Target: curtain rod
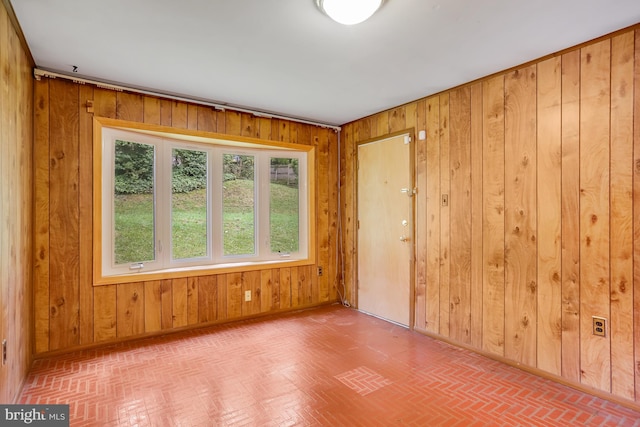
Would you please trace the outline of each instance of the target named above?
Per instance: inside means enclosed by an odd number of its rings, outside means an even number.
[[[222,104],[215,103],[199,99],[183,97],[175,95],[132,87],[126,87],[111,83],[104,82],[46,70],[38,68],[34,68],[34,78],[39,81],[42,77],[53,78],[59,78],[69,80],[79,84],[91,84],[101,88],[108,89],[120,92],[125,91],[141,94],[165,98],[173,100],[187,102],[212,107],[219,111],[229,110],[238,112],[251,114],[257,117],[279,119],[331,129],[337,132],[341,131],[341,127],[327,124],[274,114]]]

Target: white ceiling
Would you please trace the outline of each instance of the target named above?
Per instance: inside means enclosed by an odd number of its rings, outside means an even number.
[[[380,11],[365,23],[350,28],[335,23],[321,13],[311,0],[10,0],[38,67],[67,74],[76,66],[78,76],[304,119],[338,125],[417,99],[543,56],[640,22],[640,0],[387,0]]]

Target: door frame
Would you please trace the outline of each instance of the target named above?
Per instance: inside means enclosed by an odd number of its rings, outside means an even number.
[[[358,246],[359,240],[359,207],[358,203],[359,197],[359,184],[358,179],[359,157],[359,146],[382,141],[405,135],[409,136],[412,140],[409,144],[409,169],[410,179],[409,188],[415,189],[411,199],[411,216],[409,220],[410,240],[409,273],[410,280],[409,287],[409,319],[408,330],[414,330],[415,318],[416,285],[415,287],[416,273],[416,226],[415,222],[417,205],[416,201],[419,191],[416,186],[417,182],[416,175],[416,147],[415,128],[411,127],[401,131],[394,132],[374,138],[370,138],[356,143],[354,156],[355,164],[355,203],[356,207],[355,211],[356,215],[355,240],[354,244],[355,248],[355,282],[353,300],[354,300],[356,309],[358,309],[359,285],[360,281],[359,274],[359,250]]]

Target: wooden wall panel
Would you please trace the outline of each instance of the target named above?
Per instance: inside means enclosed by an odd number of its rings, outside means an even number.
[[[94,98],[94,88],[88,84],[79,87],[79,149],[78,155],[79,159],[79,212],[83,213],[79,217],[79,283],[91,283],[93,274],[93,174],[92,168],[93,156],[93,144],[85,144],[80,141],[90,141],[93,137],[93,114],[90,105]],[[93,300],[94,294],[91,288],[79,285],[79,306],[85,308],[79,311],[79,335],[80,344],[89,344],[93,342]]]
[[[110,90],[58,80],[43,79],[35,85],[38,108],[28,116],[34,121],[35,137],[38,142],[35,157],[37,166],[35,195],[38,207],[35,217],[38,232],[34,240],[38,248],[34,275],[37,291],[34,298],[36,353],[71,349],[81,344],[104,343],[181,328],[230,320],[331,302],[337,299],[338,261],[338,137],[333,131],[309,125],[255,117],[251,114],[217,110],[184,102]],[[92,142],[93,115],[202,131],[212,131],[287,141],[316,147],[316,217],[317,255],[325,273],[321,281],[316,274],[317,265],[278,269],[255,270],[230,274],[200,276],[113,285],[93,286],[92,250],[93,212],[92,198],[93,162]],[[244,301],[244,290],[251,291],[252,301]]]
[[[581,284],[580,295],[581,327],[581,383],[610,392],[611,373],[610,356],[610,336],[602,337],[592,335],[592,316],[609,317],[610,285],[610,270],[609,261],[610,241],[609,187],[610,131],[610,57],[611,43],[609,39],[584,47],[581,52],[580,157],[580,270]]]
[[[188,125],[188,106],[185,102],[175,101],[171,101],[171,127],[186,129]]]
[[[162,280],[161,283],[160,293],[161,313],[161,329],[164,330],[173,328],[173,308],[172,285],[172,280],[168,279],[169,280]]]
[[[280,295],[279,293],[280,308],[287,309],[292,307],[292,297],[291,268],[281,268],[279,272],[279,281],[280,285],[279,287]]]
[[[351,193],[355,159],[350,151],[359,143],[397,129],[404,108],[407,124],[410,104],[416,106],[416,132],[426,131],[426,142],[417,141],[415,176],[417,183],[415,238],[415,329],[492,354],[546,375],[559,376],[578,387],[609,392],[615,397],[640,404],[640,215],[640,51],[640,23],[631,30],[622,31],[508,71],[343,125],[343,137],[350,145],[341,154],[342,223],[346,225],[357,208]],[[343,234],[347,293],[356,288],[353,270],[356,248],[352,235]],[[592,335],[592,315],[607,318],[606,337]],[[440,206],[443,194],[449,194],[449,209]],[[469,312],[470,337],[463,330]],[[467,217],[457,208],[469,204]],[[466,181],[470,199],[457,199],[464,195]]]
[[[34,265],[34,247],[43,249],[48,233],[40,232],[34,237],[33,219],[34,195],[34,162],[33,158],[34,88],[30,61],[22,46],[4,5],[0,6],[0,132],[0,334],[7,342],[7,361],[0,369],[0,402],[9,403],[14,402],[31,365],[34,340],[32,325],[34,320],[48,328],[48,322],[41,317],[49,306],[48,297],[45,292],[45,307],[33,316],[32,294],[34,278],[38,287],[49,274],[48,265],[49,255],[47,250],[40,251]],[[40,156],[34,160],[39,165],[35,175],[36,180],[48,180],[48,174],[48,138],[42,138],[45,148],[46,161]],[[37,100],[45,100],[48,95],[48,86],[38,88]],[[37,114],[48,118],[48,106],[42,105]],[[41,204],[45,210],[42,215],[48,215],[48,206],[42,202],[44,192],[39,192]]]
[[[537,109],[537,194],[538,204],[537,227],[538,234],[537,305],[538,310],[537,323],[537,364],[539,368],[556,375],[561,375],[562,341],[562,283],[561,248],[562,202],[561,198],[562,186],[562,148],[561,141],[562,121],[561,98],[562,83],[561,78],[561,57],[555,57],[538,64]]]
[[[228,319],[238,318],[242,316],[242,308],[244,297],[242,283],[242,273],[232,273],[230,274],[226,274],[227,302],[227,313]]]
[[[505,356],[509,358],[528,365],[535,365],[537,354],[536,341],[537,305],[536,248],[537,244],[536,211],[536,66],[532,65],[506,74],[505,81],[504,157],[505,191],[505,246]]]
[[[260,308],[261,304],[261,271],[251,271],[249,272],[242,273],[242,315],[245,316],[255,315],[261,312]],[[251,296],[251,301],[245,301],[245,292],[250,292]]]
[[[117,337],[117,294],[115,285],[97,287],[93,288],[94,294],[94,342],[101,342],[113,340]]]
[[[415,296],[415,314],[414,327],[419,330],[426,330],[426,307],[427,301],[426,297],[427,275],[427,251],[426,226],[428,222],[427,211],[427,170],[426,166],[427,154],[427,141],[425,132],[425,139],[416,138],[415,183],[417,190],[415,205],[415,235],[416,239],[415,252],[416,265]],[[416,103],[417,112],[416,135],[418,135],[418,130],[426,130],[427,119],[426,108],[426,101],[422,100]]]
[[[188,104],[187,109],[187,128],[191,130],[198,130],[198,106],[193,104]]]
[[[505,317],[505,280],[504,276],[505,250],[505,229],[504,206],[505,178],[504,171],[505,165],[504,142],[504,76],[497,76],[483,82],[483,250],[483,342],[482,349],[497,355],[504,355],[505,333],[504,321]]]
[[[0,66],[3,74],[0,83],[0,118],[2,126],[0,130],[0,176],[4,185],[0,186],[0,211],[2,215],[0,223],[0,254],[7,254],[10,243],[9,215],[10,191],[8,165],[9,154],[11,150],[9,143],[9,134],[8,130],[11,116],[9,109],[10,102],[9,81],[5,76],[5,72],[9,67],[8,52],[10,48],[9,32],[10,32],[9,20],[4,6],[0,6],[0,52]],[[10,260],[8,254],[0,257],[0,332],[4,337],[10,325],[9,311],[10,307],[9,285],[10,281],[9,272]],[[8,372],[4,369],[0,369],[0,380],[3,385],[1,396],[17,393],[17,391],[4,391],[4,385],[10,381]],[[11,329],[18,325],[12,325]]]
[[[197,106],[197,126],[198,130],[203,131],[212,132],[216,132],[217,128],[217,115],[215,110],[211,107],[201,106]]]
[[[41,353],[49,350],[50,313],[49,308],[49,281],[50,273],[49,268],[50,246],[49,215],[49,110],[49,80],[45,79],[34,83],[34,120],[36,128],[34,132],[34,220],[38,227],[34,229],[34,341],[35,353]]]
[[[117,103],[117,92],[112,91],[107,89],[95,88],[94,91],[94,114],[97,116],[109,118],[116,118]]]
[[[144,308],[145,326],[144,328],[145,332],[156,332],[162,329],[162,281],[151,281],[144,283]]]
[[[144,107],[143,96],[137,94],[125,92],[116,92],[116,106],[115,117],[119,119],[132,121],[143,122],[144,116]]]
[[[426,304],[426,314],[425,327],[428,332],[439,333],[440,327],[440,244],[441,213],[440,206],[441,183],[440,176],[440,105],[439,96],[426,99],[426,114],[427,118],[426,129],[427,138],[426,159],[427,182],[426,191],[427,202],[426,211],[427,220],[426,229]]]
[[[633,281],[634,305],[633,309],[634,321],[634,350],[635,357],[634,361],[635,381],[635,396],[636,402],[640,402],[640,339],[637,338],[640,331],[640,215],[636,214],[640,211],[640,29],[635,31],[634,74],[634,107],[633,156],[633,210],[634,214],[633,227],[633,256],[634,270]]]
[[[407,121],[406,112],[406,106],[402,106],[394,109],[389,112],[388,118],[389,122],[388,126],[389,130],[388,134],[389,133],[397,132],[405,130],[407,128],[406,119]]]
[[[439,283],[440,287],[439,294],[440,300],[439,307],[440,311],[439,316],[439,333],[445,336],[449,336],[450,330],[450,270],[451,266],[450,253],[450,208],[448,204],[440,203],[440,232]],[[440,146],[440,191],[450,199],[451,170],[450,161],[450,131],[449,127],[450,119],[450,95],[447,93],[440,96],[440,124],[439,128]]]
[[[356,146],[354,142],[353,126],[346,125],[342,130],[342,143],[340,157],[340,196],[341,210],[342,214],[340,219],[341,223],[341,233],[343,242],[341,265],[343,272],[342,282],[339,290],[342,294],[343,301],[352,305],[356,305],[356,291],[357,287],[356,276],[357,267],[356,252],[356,223],[357,219],[355,197],[356,185],[355,187],[356,165],[356,161],[355,154]],[[286,301],[281,300],[281,305]]]
[[[260,290],[259,294],[260,298],[260,312],[265,312],[272,311],[275,305],[273,287],[273,270],[262,270],[260,273]]]
[[[187,300],[188,286],[188,278],[178,278],[172,280],[171,287],[172,285],[172,324],[173,328],[182,327],[188,325],[188,304]]]
[[[79,210],[78,202],[79,168],[78,152],[79,148],[78,126],[79,96],[78,85],[61,80],[51,80],[50,85],[50,113],[51,117],[49,161],[50,165],[50,216],[49,221],[50,241],[55,243],[55,250],[50,252],[50,333],[50,350],[72,347],[79,344]]]
[[[471,269],[470,273],[471,287],[470,291],[471,329],[470,344],[476,348],[482,348],[483,316],[483,254],[480,249],[483,243],[483,146],[483,106],[482,83],[477,83],[470,87],[470,123],[471,186]]]
[[[192,325],[199,323],[199,290],[198,277],[189,277],[187,280],[187,324]]]
[[[450,206],[450,290],[449,300],[450,320],[450,338],[469,345],[471,341],[471,225],[469,219],[471,215],[471,143],[470,138],[471,132],[470,87],[464,87],[451,92],[450,101],[450,164],[451,192],[449,200]]]
[[[562,154],[562,187],[561,191],[562,203],[562,330],[562,376],[576,383],[580,383],[580,208],[579,204],[580,190],[579,174],[580,116],[580,51],[577,50],[562,56]]]
[[[212,322],[218,319],[217,304],[218,295],[217,290],[217,276],[200,276],[198,279],[198,296],[199,304],[198,321],[201,323],[205,323]]]
[[[612,38],[611,51],[611,112],[610,207],[611,211],[610,238],[611,251],[610,255],[611,281],[610,331],[611,337],[611,386],[613,394],[631,399],[635,397],[633,359],[633,294],[631,284],[633,280],[633,218],[628,214],[633,211],[633,105],[633,93],[628,88],[633,87],[634,47],[635,38],[633,31]]]
[[[144,295],[145,287],[144,283],[131,283],[116,285],[116,299],[117,311],[116,320],[117,324],[116,329],[116,333],[118,338],[142,334],[145,330],[145,312],[144,308],[145,300]]]
[[[161,111],[160,99],[153,97],[145,97],[143,100],[143,119],[144,123],[160,125]]]
[[[340,150],[338,132],[332,130],[328,130],[329,162],[328,178],[329,184],[329,221],[328,225],[329,243],[329,259],[328,257],[326,292],[321,289],[320,296],[320,302],[325,302],[336,301],[338,298],[337,290],[343,280],[341,270],[339,267],[340,262],[339,244],[340,246],[339,233],[339,223],[341,220],[339,217],[339,195],[340,191],[339,184],[340,177],[338,172]]]
[[[329,225],[330,220],[329,197],[331,183],[329,169],[330,165],[329,158],[330,154],[329,150],[328,131],[326,130],[319,130],[314,137],[314,144],[317,148],[316,155],[316,180],[318,183],[318,198],[316,224],[317,251],[318,257],[318,265],[323,268],[323,275],[319,277],[315,274],[317,281],[317,286],[314,287],[314,291],[317,292],[316,300],[328,301],[328,292],[329,285],[328,281],[331,276],[331,272],[329,268],[331,264],[330,228]]]

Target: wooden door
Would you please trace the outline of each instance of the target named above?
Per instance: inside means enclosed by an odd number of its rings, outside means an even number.
[[[398,136],[365,144],[358,146],[358,174],[357,178],[358,218],[358,284],[357,305],[359,310],[405,326],[410,325],[411,304],[410,293],[412,276],[411,271],[414,236],[412,214],[413,201],[412,194],[413,185],[411,161],[411,146],[408,135]]]

